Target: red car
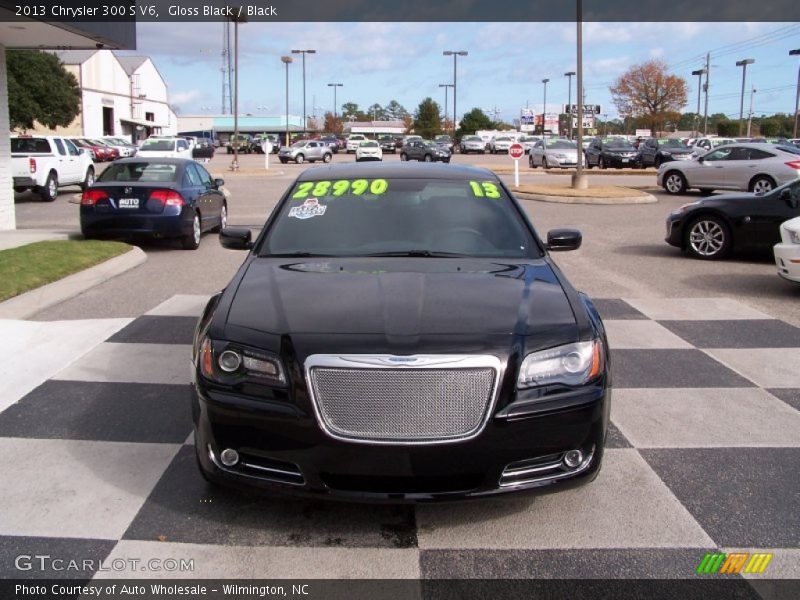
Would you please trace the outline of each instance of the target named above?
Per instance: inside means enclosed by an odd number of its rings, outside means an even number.
[[[83,138],[73,138],[72,140],[74,144],[80,148],[88,150],[91,154],[92,157],[95,162],[103,162],[111,159],[110,147],[99,145]]]
[[[120,158],[119,150],[110,145],[102,140],[94,139],[90,139],[86,141],[90,142],[89,143],[98,147],[106,149],[108,157],[108,160],[115,160]]]

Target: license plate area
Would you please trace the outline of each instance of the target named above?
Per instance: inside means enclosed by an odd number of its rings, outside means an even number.
[[[139,198],[120,198],[118,201],[118,207],[121,209],[138,209],[140,204]]]

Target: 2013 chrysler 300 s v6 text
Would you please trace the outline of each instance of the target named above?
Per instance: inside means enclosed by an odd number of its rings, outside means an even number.
[[[250,251],[228,288],[211,298],[198,324],[193,347],[193,411],[197,456],[202,473],[211,482],[252,485],[273,491],[367,501],[434,501],[486,496],[520,490],[552,491],[592,481],[600,469],[609,416],[611,380],[605,329],[590,299],[573,288],[550,258],[549,251],[578,249],[582,238],[577,230],[552,230],[544,244],[505,185],[488,170],[451,166],[372,163],[307,169],[283,196],[254,243],[248,229],[225,229],[219,238],[225,247]]]

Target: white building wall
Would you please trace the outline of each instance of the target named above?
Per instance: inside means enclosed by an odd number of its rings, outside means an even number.
[[[147,59],[137,68],[133,75],[136,79],[139,92],[145,96],[136,107],[133,117],[138,120],[144,120],[147,113],[153,113],[153,123],[161,126],[160,135],[173,135],[177,133],[177,118],[168,103],[168,89],[166,84],[151,60]]]
[[[0,44],[0,230],[15,229],[15,211],[11,164],[9,112],[8,105],[6,66],[6,56],[5,47]]]

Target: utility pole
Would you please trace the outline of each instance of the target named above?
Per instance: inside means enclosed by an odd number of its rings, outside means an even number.
[[[455,135],[457,118],[457,60],[458,56],[468,56],[468,51],[448,51],[450,50],[442,52],[444,56],[453,56],[454,61],[453,66],[453,127],[454,139]]]
[[[750,100],[749,116],[748,121],[747,132],[747,136],[750,137],[751,135],[751,129],[753,113],[753,109],[754,95],[757,90],[753,87],[751,91]]]
[[[337,87],[343,87],[343,83],[327,83],[328,87],[333,87],[334,93],[334,118],[338,118],[337,94]]]
[[[578,101],[577,112],[578,125],[577,132],[577,163],[576,172],[572,179],[572,187],[576,189],[586,189],[588,186],[588,181],[583,172],[583,164],[584,160],[582,143],[583,139],[583,108],[584,104],[583,97],[584,93],[583,82],[582,31],[582,0],[576,0],[576,18],[577,38],[576,49],[577,97]]]
[[[448,88],[454,87],[453,84],[439,84],[439,87],[445,89],[445,96],[444,115],[446,120],[448,114],[447,110],[448,104]],[[455,124],[453,127],[453,136],[455,139]]]
[[[798,115],[800,112],[800,65],[798,71],[796,98],[794,116],[794,129],[793,138],[797,139],[798,135]],[[800,56],[800,49],[793,49],[795,50],[790,50],[789,55],[792,56]]]
[[[544,88],[543,104],[542,133],[542,138],[544,141],[545,134],[546,112],[547,88],[547,83],[550,81],[548,77],[542,80]]]
[[[708,100],[709,96],[710,76],[710,52],[707,53],[705,72],[706,78],[706,82],[704,86],[705,99],[704,116],[704,136],[707,136],[708,132]]]
[[[307,117],[306,108],[306,77],[305,72],[306,54],[315,54],[316,50],[312,49],[298,50],[293,49],[291,52],[293,54],[302,54],[302,68],[303,90],[303,130],[305,134],[307,128],[306,121]]]

